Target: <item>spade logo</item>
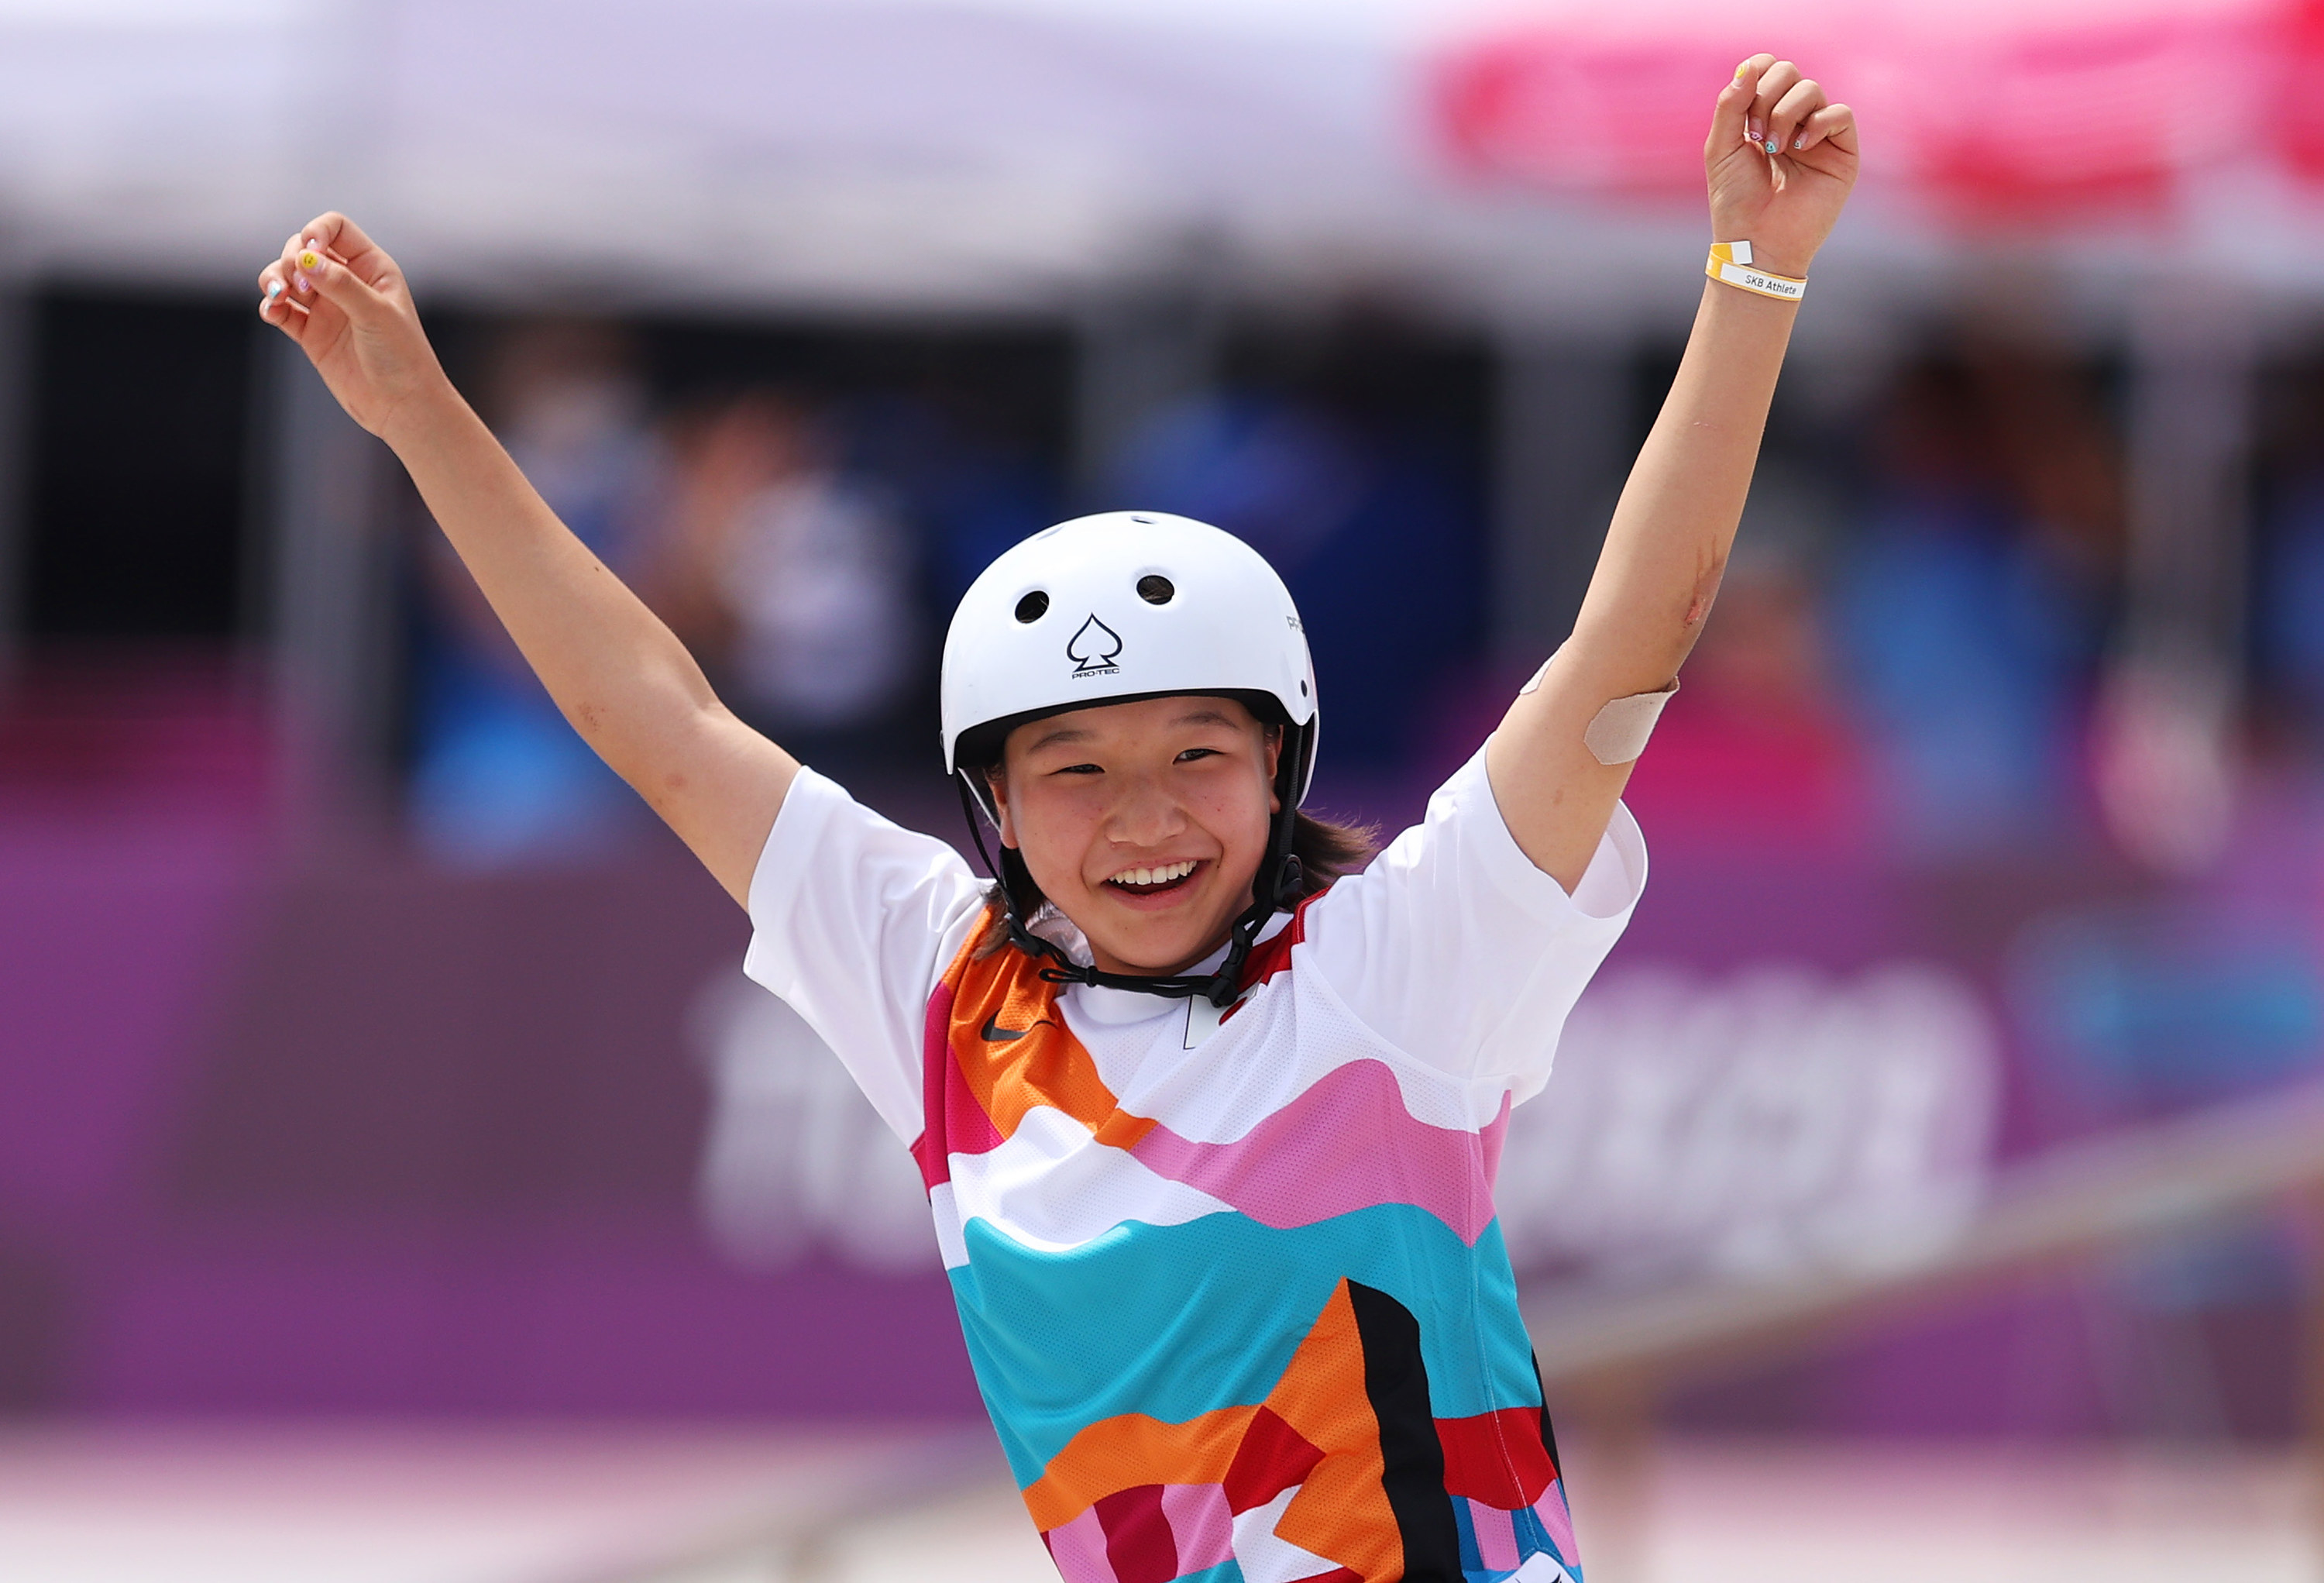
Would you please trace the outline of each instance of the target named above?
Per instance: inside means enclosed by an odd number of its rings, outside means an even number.
[[[1117,634],[1096,617],[1093,612],[1067,643],[1067,656],[1076,665],[1073,674],[1076,678],[1116,674],[1120,667],[1115,663],[1122,648],[1122,641]]]

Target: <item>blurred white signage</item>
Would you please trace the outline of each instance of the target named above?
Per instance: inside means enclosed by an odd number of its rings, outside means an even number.
[[[1762,966],[1716,977],[1667,968],[1634,971],[1593,986],[1570,1018],[1549,1088],[1512,1114],[1496,1194],[1513,1261],[1525,1273],[1642,1281],[1706,1270],[1741,1274],[1912,1260],[1944,1239],[1974,1208],[1986,1175],[1996,1104],[1995,1037],[1981,1001],[1960,977],[1931,965],[1895,964],[1841,979],[1794,966]],[[698,1183],[705,1224],[723,1252],[746,1267],[780,1268],[816,1249],[856,1266],[887,1273],[935,1268],[935,1247],[918,1171],[826,1047],[788,1005],[745,981],[721,977],[698,1005],[697,1039],[711,1074],[715,1105]]]
[[[941,1267],[927,1197],[917,1165],[822,1040],[787,1004],[740,976],[724,974],[705,990],[696,1009],[696,1041],[712,1080],[713,1106],[698,1180],[699,1203],[707,1231],[725,1255],[747,1268],[781,1268],[818,1249],[861,1268],[899,1273]]]
[[[1549,1088],[1512,1114],[1496,1195],[1513,1262],[1521,1272],[1641,1281],[1682,1273],[1772,1273],[1809,1265],[1872,1266],[1913,1261],[1943,1242],[1975,1208],[1987,1174],[1997,1091],[1997,1040],[1981,999],[1958,975],[1929,964],[1895,963],[1842,978],[1795,965],[1760,965],[1714,978],[1669,967],[1631,971],[1592,986],[1568,1021]]]

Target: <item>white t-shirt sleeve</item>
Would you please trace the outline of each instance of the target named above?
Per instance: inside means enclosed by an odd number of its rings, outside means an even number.
[[[830,779],[804,768],[792,782],[754,873],[748,906],[754,931],[743,967],[748,976],[790,1004],[837,1055],[890,1128],[908,1144],[923,1128],[922,1051],[927,1000],[982,912],[984,886],[952,847],[934,838],[904,829],[858,803]]]
[[[1311,906],[1305,924],[1307,963],[1320,971],[1349,1009],[1385,1040],[1416,1060],[1464,1080],[1505,1084],[1517,1101],[1531,1097],[1546,1081],[1565,1016],[1628,922],[1647,875],[1644,838],[1628,810],[1618,804],[1590,866],[1572,895],[1526,856],[1505,823],[1491,791],[1482,748],[1433,796],[1422,822],[1401,833],[1362,873],[1342,879]]]

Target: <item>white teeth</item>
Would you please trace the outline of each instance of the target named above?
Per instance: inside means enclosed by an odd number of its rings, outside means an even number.
[[[1171,882],[1190,875],[1198,865],[1193,860],[1185,860],[1159,867],[1140,867],[1125,870],[1112,876],[1111,882],[1126,885],[1146,886]]]

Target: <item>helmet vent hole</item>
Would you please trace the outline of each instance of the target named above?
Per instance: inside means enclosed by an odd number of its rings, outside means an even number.
[[[1157,606],[1167,604],[1174,598],[1176,591],[1174,584],[1166,577],[1149,574],[1140,579],[1137,585],[1138,594],[1148,603]]]
[[[1299,689],[1302,698],[1306,697],[1309,692],[1309,684],[1304,678],[1299,684]]]
[[[1037,621],[1047,612],[1050,601],[1047,592],[1036,589],[1023,596],[1017,604],[1014,610],[1015,619],[1021,624],[1029,625]]]

